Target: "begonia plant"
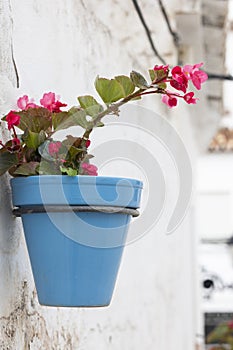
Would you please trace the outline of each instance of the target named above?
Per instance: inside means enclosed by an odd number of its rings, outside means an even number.
[[[150,83],[140,73],[132,71],[129,77],[124,75],[117,76],[112,79],[97,77],[95,81],[95,88],[103,102],[99,103],[92,95],[78,96],[78,105],[67,109],[67,104],[60,102],[59,98],[52,92],[45,93],[40,100],[40,105],[36,103],[26,95],[19,98],[17,102],[18,110],[12,110],[1,119],[7,126],[10,133],[10,139],[5,142],[0,141],[0,176],[8,171],[11,176],[52,175],[64,174],[72,176],[85,174],[90,175],[97,175],[97,167],[89,163],[92,156],[87,152],[90,145],[90,136],[94,128],[103,126],[103,118],[107,115],[119,116],[119,108],[128,102],[139,99],[145,95],[154,94],[160,94],[163,102],[170,108],[175,107],[180,99],[189,104],[196,104],[197,100],[193,91],[188,91],[190,81],[197,90],[201,90],[201,84],[207,80],[207,74],[199,68],[204,64],[200,63],[194,65],[176,66],[171,69],[168,65],[157,65],[149,71]],[[54,135],[57,131],[67,129],[73,126],[79,126],[83,128],[82,136],[67,135],[65,139],[61,141],[54,139]]]

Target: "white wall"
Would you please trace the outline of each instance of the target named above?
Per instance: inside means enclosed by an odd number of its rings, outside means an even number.
[[[198,257],[198,262],[200,273],[200,309],[202,317],[199,317],[199,334],[204,335],[204,313],[213,312],[221,313],[222,312],[232,312],[233,295],[232,288],[228,288],[233,282],[232,259],[232,251],[225,242],[232,236],[233,187],[232,183],[233,167],[232,162],[233,158],[232,154],[227,154],[220,153],[216,154],[207,154],[202,156],[198,159],[197,166],[196,197],[196,209],[195,222],[196,234],[199,240]],[[204,290],[202,284],[204,280],[209,278],[213,279],[215,285],[213,290]]]
[[[62,309],[42,307],[38,305],[27,253],[19,219],[14,219],[11,214],[10,194],[8,184],[8,177],[1,177],[0,200],[0,277],[0,323],[1,327],[0,348],[6,350],[36,349],[119,350],[142,350],[161,349],[190,350],[194,348],[195,325],[195,241],[192,230],[192,219],[190,213],[176,232],[169,237],[164,234],[168,216],[163,215],[158,225],[144,237],[126,248],[113,301],[110,307],[102,309]],[[25,93],[36,98],[40,97],[44,91],[54,91],[62,96],[62,100],[75,105],[77,95],[93,91],[93,80],[97,74],[108,76],[127,73],[132,69],[144,70],[158,62],[154,57],[131,1],[98,1],[36,0],[32,1],[0,0],[0,19],[4,19],[5,31],[0,33],[2,52],[0,65],[2,78],[1,83],[2,113],[13,106],[15,97]],[[153,28],[155,41],[164,57],[171,63],[175,63],[173,46],[162,17],[154,1],[150,0],[142,6]],[[188,109],[182,108],[174,114],[174,123],[184,136],[186,133],[187,146],[192,154],[194,149]],[[150,109],[164,113],[165,108],[161,107],[157,97],[152,97],[145,105]],[[16,79],[12,60],[11,41],[19,78],[19,89],[16,89]],[[170,184],[168,197],[175,202],[173,188],[177,189],[177,180]],[[172,1],[172,11],[181,9],[178,1]],[[138,177],[143,176],[139,170],[134,170]],[[116,172],[121,171],[120,165],[116,165]],[[145,144],[146,140],[138,138],[140,143]],[[6,130],[2,129],[2,139]]]
[[[197,227],[199,238],[209,239],[226,239],[232,236],[233,218],[232,220],[233,198],[233,193],[232,174],[233,176],[232,154],[209,154],[199,158],[198,164],[197,179]]]

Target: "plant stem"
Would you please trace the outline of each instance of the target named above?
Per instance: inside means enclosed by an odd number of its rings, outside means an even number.
[[[13,134],[14,134],[14,138],[18,139],[17,138],[17,136],[14,126],[12,126]]]
[[[147,89],[139,89],[135,92],[122,99],[122,100],[116,103],[109,105],[105,110],[101,112],[93,119],[91,127],[85,131],[82,137],[81,147],[85,146],[85,143],[87,139],[88,141],[90,135],[93,130],[93,129],[101,120],[105,116],[118,111],[119,107],[120,107],[125,104],[131,100],[141,96],[141,95],[157,93],[164,93],[163,89],[156,88],[158,89],[151,91],[146,91],[149,89],[154,87],[150,87]]]

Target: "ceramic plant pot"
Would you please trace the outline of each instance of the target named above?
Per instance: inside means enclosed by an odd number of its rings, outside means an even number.
[[[22,217],[25,236],[34,278],[40,304],[51,306],[89,307],[109,305],[111,300],[123,251],[129,225],[132,215],[137,216],[136,210],[139,206],[142,187],[142,182],[133,179],[89,176],[77,176],[73,177],[52,175],[50,176],[41,176],[23,177],[11,179],[13,205],[17,208],[15,214]]]

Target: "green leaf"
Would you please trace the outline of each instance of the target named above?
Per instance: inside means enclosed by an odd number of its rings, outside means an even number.
[[[164,90],[167,88],[167,84],[165,83],[160,83],[156,85],[161,89],[165,89]]]
[[[42,160],[38,168],[38,173],[41,175],[61,175],[61,173],[60,168],[59,170],[54,162],[49,162],[45,160]]]
[[[1,150],[0,153],[0,175],[4,174],[6,172],[12,167],[18,163],[18,159],[17,154],[4,151],[5,150]]]
[[[89,163],[89,160],[92,158],[94,158],[94,156],[90,154],[86,154],[84,157],[83,159],[82,157],[82,163]]]
[[[96,127],[103,127],[104,125],[104,123],[102,122],[98,122],[96,125]]]
[[[115,79],[121,84],[124,95],[123,97],[127,97],[129,95],[134,92],[135,88],[135,86],[130,78],[126,76],[122,75],[118,76],[116,76]]]
[[[63,144],[68,147],[74,146],[75,148],[79,148],[81,144],[82,140],[82,138],[80,137],[75,137],[71,135],[67,135],[65,140],[62,141]]]
[[[81,146],[82,138],[78,137],[74,137],[70,135],[67,135],[65,140],[62,141],[62,142],[66,149],[66,151],[63,157],[62,158],[69,162],[69,161],[72,162],[76,163],[81,156],[85,153],[85,149],[81,148]]]
[[[67,153],[69,153],[70,158],[73,159],[80,153],[83,153],[84,151],[83,149],[77,148],[73,146],[72,146],[68,148]]]
[[[135,86],[136,86],[141,89],[146,89],[150,87],[150,86],[147,82],[145,78],[139,73],[135,71],[132,71],[130,74],[130,78]]]
[[[26,130],[22,138],[25,143],[27,147],[35,150],[45,141],[46,137],[46,135],[44,131],[42,130],[38,133],[33,132],[29,130]]]
[[[32,162],[34,161],[20,165],[14,172],[14,175],[23,175],[25,176],[36,175],[38,174],[37,169],[40,163],[38,162]]]
[[[154,81],[156,77],[155,72],[152,68],[151,70],[150,68],[149,73],[152,83]]]
[[[64,159],[66,156],[68,152],[68,147],[64,144],[64,140],[60,145],[60,141],[55,141],[51,139],[47,140],[38,147],[38,151],[42,158],[50,162],[54,162],[58,159]],[[51,155],[49,151],[49,147],[50,143],[56,143],[58,142],[59,144],[59,149],[55,156]]]
[[[124,97],[124,92],[122,87],[120,83],[115,79],[109,79],[97,77],[95,81],[95,87],[98,93],[104,102],[107,104],[118,101],[119,100]]]
[[[69,167],[68,168],[64,167],[61,166],[60,168],[61,172],[65,173],[69,176],[76,176],[78,174],[77,170]]]
[[[86,113],[91,116],[95,116],[101,112],[103,111],[103,106],[100,105],[95,99],[95,98],[89,95],[84,95],[86,96],[79,96],[78,99],[79,102],[81,107],[84,109],[85,109]]]
[[[90,125],[90,123],[86,118],[86,112],[85,110],[81,110],[76,107],[72,107],[69,112],[74,121],[74,126],[80,126],[85,129],[88,129]]]
[[[50,154],[48,150],[48,147],[51,142],[51,140],[46,140],[45,142],[41,144],[38,148],[38,151],[42,158],[45,159],[49,161],[53,161],[55,160]]]
[[[85,129],[87,129],[88,128],[90,123],[86,120],[86,112],[77,107],[73,107],[67,112],[63,112],[57,113],[52,116],[52,121],[53,127],[55,131],[66,129],[73,126],[80,126]]]
[[[24,154],[22,154],[25,159],[26,162],[34,161],[35,162],[40,162],[41,158],[37,150],[34,150],[30,148],[25,147],[23,153]]]
[[[51,113],[48,109],[40,107],[39,108],[35,108],[29,109],[25,111],[18,112],[16,113],[20,115],[20,123],[17,127],[22,130],[24,131],[27,129],[35,133],[39,133],[42,130],[46,131],[46,130],[50,129],[51,125]]]

